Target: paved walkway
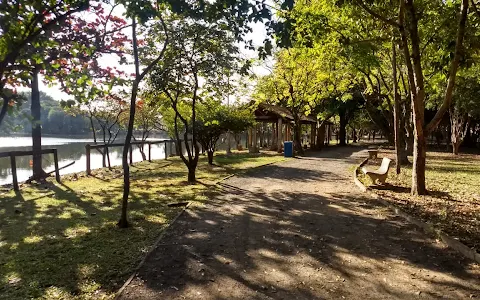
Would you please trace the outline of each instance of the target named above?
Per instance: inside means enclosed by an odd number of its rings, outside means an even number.
[[[439,299],[459,299],[480,298],[480,270],[478,266],[462,258],[424,234],[357,190],[351,181],[352,165],[366,155],[355,148],[334,148],[309,156],[253,170],[243,176],[235,176],[223,183],[224,190],[220,196],[201,209],[188,210],[170,229],[159,247],[154,251],[136,277],[123,293],[122,299]]]

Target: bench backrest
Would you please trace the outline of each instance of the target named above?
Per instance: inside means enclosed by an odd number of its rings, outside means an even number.
[[[387,173],[390,167],[391,159],[385,157],[382,159],[382,163],[380,167],[377,172],[380,173],[384,174]]]

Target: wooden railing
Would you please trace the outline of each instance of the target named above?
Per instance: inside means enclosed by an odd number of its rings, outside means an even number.
[[[6,157],[10,157],[12,174],[13,180],[13,187],[15,191],[19,191],[19,188],[16,169],[16,157],[19,156],[32,156],[33,154],[33,150],[29,150],[27,151],[17,151],[1,152],[0,154],[0,158]],[[57,149],[43,149],[38,153],[41,154],[48,154],[53,153],[54,156],[55,172],[56,181],[60,183],[60,178],[58,162],[58,158]]]
[[[175,142],[175,140],[164,140],[160,141],[133,141],[130,143],[129,156],[129,163],[132,164],[133,162],[133,145],[148,145],[148,161],[152,161],[151,157],[152,151],[151,146],[157,144],[165,144],[165,159],[169,158],[168,157],[167,144],[170,143],[170,153],[173,153],[173,145]],[[91,175],[91,161],[90,159],[91,149],[107,149],[111,147],[122,147],[126,144],[122,143],[112,143],[110,144],[93,144],[95,145],[87,144],[85,145],[86,153],[86,171],[87,175]]]

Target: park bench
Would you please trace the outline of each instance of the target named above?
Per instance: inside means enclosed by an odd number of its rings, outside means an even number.
[[[362,167],[362,172],[366,175],[370,177],[374,184],[377,180],[382,184],[384,184],[386,179],[388,175],[388,172],[390,167],[391,159],[384,157],[382,160],[381,166],[375,171],[370,171],[368,170],[364,167]]]

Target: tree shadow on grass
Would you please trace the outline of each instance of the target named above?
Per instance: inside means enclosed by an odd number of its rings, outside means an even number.
[[[395,193],[406,195],[411,195],[411,189],[407,187],[394,185],[389,183],[386,183],[382,185],[372,185],[368,186],[373,190],[386,191],[396,192]],[[427,190],[427,195],[444,199],[445,200],[455,202],[461,202],[457,200],[456,200],[451,197],[450,193],[442,191],[434,190]]]
[[[134,167],[129,205],[129,219],[132,226],[127,229],[117,229],[116,224],[120,215],[120,198],[123,188],[119,179],[113,182],[115,175],[121,174],[118,169],[111,171],[95,171],[96,176],[84,179],[91,182],[92,186],[85,185],[80,188],[72,189],[68,181],[58,185],[51,182],[37,186],[32,185],[11,197],[3,196],[0,201],[0,298],[11,299],[24,299],[40,297],[49,298],[67,298],[78,295],[96,298],[114,293],[118,288],[118,284],[125,280],[167,223],[181,208],[167,206],[175,199],[202,200],[206,197],[194,191],[195,187],[179,188],[179,178],[187,177],[182,163],[178,171],[162,171],[158,172],[157,168],[163,168],[172,163],[155,163],[151,165],[139,164]],[[156,181],[163,184],[154,184],[150,176],[156,176]],[[152,192],[156,192],[157,196],[152,196]]]
[[[178,212],[180,208],[168,208],[165,201],[159,198],[148,201],[131,200],[130,213],[130,220],[133,226],[127,229],[117,229],[116,224],[120,214],[119,201],[94,201],[90,198],[95,195],[72,190],[67,184],[58,185],[49,183],[17,192],[14,197],[1,199],[0,216],[0,299],[57,298],[68,298],[79,295],[97,298],[113,293],[119,288],[118,284],[127,278],[144,253],[163,229],[169,219]],[[121,187],[114,191],[100,192],[104,200],[111,199],[113,193],[120,193]]]

